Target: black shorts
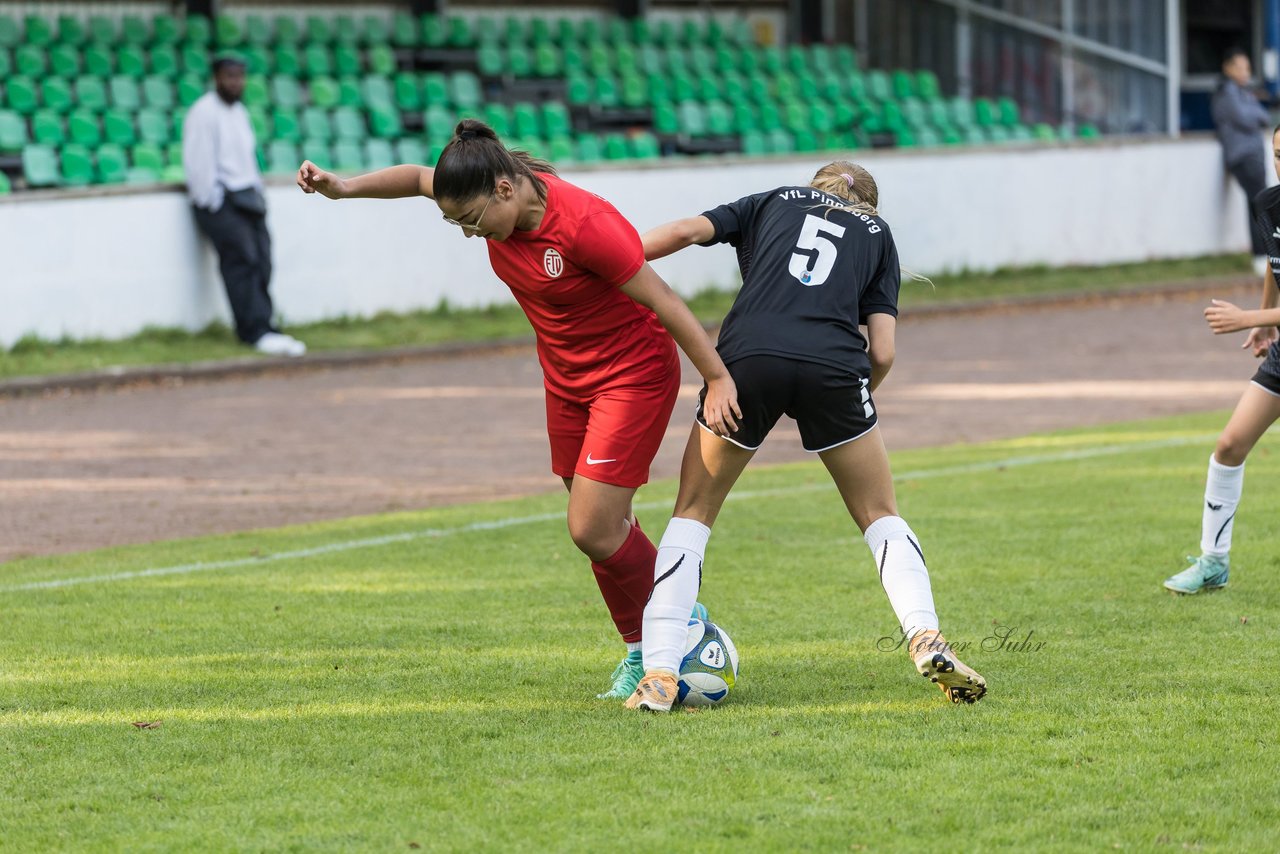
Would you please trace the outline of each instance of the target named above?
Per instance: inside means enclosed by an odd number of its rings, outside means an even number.
[[[869,388],[870,378],[850,370],[777,356],[759,355],[741,358],[726,366],[736,385],[742,415],[738,428],[727,440],[748,450],[757,450],[783,413],[797,421],[804,449],[811,452],[821,452],[861,437],[875,426],[877,417]],[[707,390],[704,383],[696,417],[699,424],[708,429],[701,411]]]
[[[1270,346],[1262,364],[1252,378],[1253,382],[1274,395],[1280,396],[1280,342],[1276,342]]]

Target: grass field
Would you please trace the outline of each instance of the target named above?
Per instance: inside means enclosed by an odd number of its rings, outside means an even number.
[[[911,670],[904,653],[877,648],[895,627],[869,555],[818,464],[749,471],[715,528],[702,597],[742,652],[741,685],[725,706],[700,713],[641,717],[594,699],[621,652],[588,572],[565,535],[559,495],[18,562],[0,567],[5,623],[0,645],[0,850],[937,850],[1273,850],[1280,788],[1271,697],[1278,608],[1276,543],[1280,466],[1267,439],[1251,459],[1230,588],[1217,595],[1175,599],[1158,586],[1197,540],[1205,461],[1222,413],[893,455],[903,513],[922,538],[945,631],[992,685],[987,700],[956,708]],[[641,491],[641,517],[658,532],[674,489],[664,481]]]
[[[901,304],[906,307],[1008,297],[1126,290],[1154,284],[1238,275],[1251,270],[1248,255],[1226,255],[1190,259],[1094,267],[1042,268],[1005,270],[988,273],[967,273],[934,277],[934,287],[918,282],[904,282]],[[124,340],[49,341],[31,337],[18,342],[6,352],[0,348],[0,379],[87,371],[119,366],[183,363],[256,356],[255,352],[237,343],[229,330],[219,323],[197,334],[173,329],[153,329]],[[430,345],[458,341],[479,341],[532,336],[530,326],[516,305],[503,305],[468,311],[443,306],[431,311],[343,319],[289,326],[289,331],[305,341],[312,353]],[[719,322],[732,304],[734,292],[708,290],[689,300],[692,309],[704,322]]]

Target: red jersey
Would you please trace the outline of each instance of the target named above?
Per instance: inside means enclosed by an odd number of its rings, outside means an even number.
[[[636,230],[608,201],[552,175],[538,173],[547,188],[546,212],[537,231],[515,231],[503,242],[487,241],[492,269],[510,289],[535,329],[539,358],[547,387],[565,397],[587,400],[613,386],[647,383],[679,369],[674,342],[651,310],[621,292],[620,287],[636,275],[644,264],[643,245]]]

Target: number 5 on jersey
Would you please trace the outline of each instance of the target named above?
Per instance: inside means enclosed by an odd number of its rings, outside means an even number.
[[[804,286],[818,286],[825,283],[835,264],[838,250],[835,244],[821,234],[829,234],[838,239],[845,234],[846,228],[814,215],[810,214],[806,217],[796,244],[796,249],[816,251],[816,255],[811,256],[797,252],[790,257],[789,272]]]

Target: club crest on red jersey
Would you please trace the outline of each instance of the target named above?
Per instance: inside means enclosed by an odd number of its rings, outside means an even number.
[[[557,278],[562,274],[564,267],[563,257],[553,248],[549,248],[545,251],[544,258],[544,267],[547,274],[552,278]]]

